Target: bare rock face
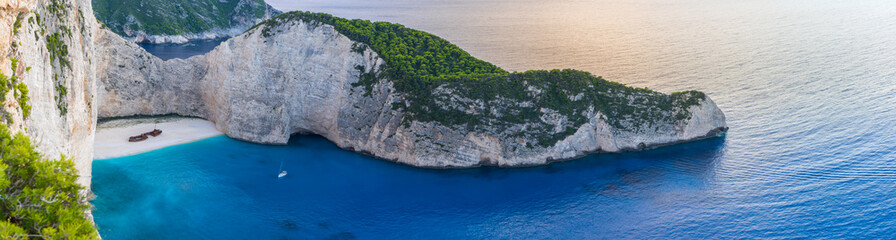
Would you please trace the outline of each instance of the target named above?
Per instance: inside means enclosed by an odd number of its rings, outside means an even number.
[[[27,85],[30,109],[30,116],[25,117],[23,105],[14,98],[16,90],[11,90],[4,96],[2,118],[13,132],[22,132],[29,136],[37,147],[47,158],[56,159],[62,155],[73,160],[80,176],[78,183],[90,188],[91,164],[93,157],[93,142],[96,123],[95,86],[96,72],[93,66],[97,59],[94,54],[94,34],[98,28],[93,13],[90,0],[52,1],[23,0],[0,1],[0,73],[7,77],[15,76],[18,82]],[[16,68],[11,68],[15,60]]]
[[[293,133],[317,134],[327,138],[343,148],[415,166],[436,168],[471,167],[484,165],[521,166],[545,164],[551,161],[575,158],[593,152],[610,152],[631,151],[717,136],[726,130],[725,116],[709,97],[687,109],[689,115],[687,119],[648,128],[620,129],[612,127],[600,113],[595,113],[573,134],[550,146],[520,147],[525,140],[510,138],[487,132],[468,131],[437,123],[412,121],[403,124],[404,113],[392,109],[392,103],[402,99],[388,79],[378,81],[369,93],[361,86],[353,86],[363,73],[358,68],[375,71],[384,68],[385,61],[369,48],[360,52],[355,47],[359,44],[342,35],[329,25],[294,21],[276,27],[274,35],[266,37],[257,28],[226,41],[206,55],[163,61],[150,55],[137,46],[108,31],[97,33],[97,79],[97,105],[99,118],[138,115],[178,114],[205,118],[216,123],[217,128],[231,137],[253,142],[271,144],[285,144]]]

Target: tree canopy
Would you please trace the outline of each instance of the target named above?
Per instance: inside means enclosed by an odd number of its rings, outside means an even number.
[[[45,159],[43,155],[36,151],[29,138],[20,133],[12,135],[6,125],[0,123],[0,172],[0,217],[0,239],[100,239],[93,224],[85,215],[90,208],[81,192],[84,188],[76,183],[78,175],[71,160],[63,157],[57,160]]]

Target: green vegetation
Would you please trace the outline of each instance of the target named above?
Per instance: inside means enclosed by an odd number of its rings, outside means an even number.
[[[503,75],[507,72],[487,62],[475,58],[455,45],[434,35],[397,24],[356,19],[352,20],[344,19],[321,13],[299,12],[285,13],[259,24],[255,28],[263,25],[262,34],[266,37],[276,34],[275,30],[279,25],[297,20],[322,23],[334,26],[339,32],[353,40],[366,44],[383,57],[389,67],[386,73],[390,79],[396,81],[396,87],[405,89],[410,88],[416,88],[416,82],[422,82],[435,83],[444,79],[489,75]],[[354,51],[363,51],[363,47],[356,45]]]
[[[505,75],[454,79],[444,82],[441,86],[451,89],[451,93],[439,93],[439,91],[415,91],[407,96],[412,104],[398,105],[412,114],[407,119],[425,122],[433,121],[456,126],[461,126],[474,131],[486,131],[497,126],[504,130],[512,126],[543,122],[542,117],[546,114],[540,109],[549,109],[564,117],[561,121],[565,127],[553,130],[553,125],[541,124],[532,124],[525,134],[537,140],[540,146],[550,146],[572,134],[596,112],[604,113],[608,123],[617,129],[628,129],[633,127],[650,126],[682,120],[688,117],[687,107],[698,104],[705,95],[698,92],[685,92],[668,95],[642,88],[634,88],[608,81],[584,71],[567,69],[546,71],[542,70],[513,73]],[[453,107],[445,103],[450,99],[458,97],[481,103],[480,107],[469,113],[469,106]]]
[[[22,110],[23,118],[29,118],[31,111],[31,107],[29,103],[30,98],[28,95],[29,91],[27,86],[23,83],[19,83],[15,85],[15,90],[14,95],[17,102]]]
[[[56,84],[55,88],[58,95],[54,97],[57,103],[57,107],[60,111],[60,115],[65,116],[67,113],[67,102],[65,101],[65,97],[67,94],[67,89],[63,84],[63,82],[59,80],[59,75],[54,74],[54,80]]]
[[[67,68],[71,70],[71,63],[68,57],[69,52],[68,47],[64,41],[63,36],[59,31],[54,33],[46,36],[47,40],[46,42],[46,46],[50,54],[50,61],[51,63],[55,61],[58,62],[58,66]]]
[[[16,18],[16,19],[13,26],[13,35],[19,34],[18,33],[22,23],[21,22],[21,15]]]
[[[189,33],[198,33],[217,28],[227,28],[238,25],[240,20],[253,22],[257,19],[264,18],[267,11],[274,11],[262,0],[142,0],[138,1],[130,0],[92,0],[96,17],[112,30],[121,35],[126,35],[125,30],[139,31],[141,30],[151,35],[179,35]]]
[[[377,74],[374,69],[366,70],[364,66],[359,66],[354,67],[360,72],[359,81],[351,84],[353,87],[357,87],[361,86],[364,87],[364,91],[363,96],[367,97],[371,96],[373,89],[374,84],[378,81]]]
[[[85,31],[87,30],[86,21],[83,13],[82,10],[78,9],[78,13],[76,17],[77,17],[79,23],[79,27],[81,35],[86,35]]]
[[[46,10],[54,16],[55,16],[59,23],[60,22],[65,22],[65,18],[68,16],[68,12],[69,6],[66,0],[50,0],[46,8]]]
[[[63,156],[57,160],[45,159],[43,155],[36,151],[29,138],[20,133],[13,135],[4,123],[0,123],[0,217],[0,239],[99,239],[93,224],[85,215],[89,208],[85,198],[82,194],[83,187],[76,183],[77,177],[73,162]],[[34,34],[36,40],[46,33],[48,26],[54,27],[53,33],[47,35],[47,45],[55,71],[60,72],[72,67],[67,58],[68,48],[65,43],[66,37],[71,38],[71,31],[65,24],[70,6],[67,0],[49,0],[44,9],[48,13],[44,19],[37,13],[28,19],[27,23],[39,25]],[[18,59],[10,58],[12,71],[11,75],[0,74],[0,95],[5,96],[11,91],[25,118],[29,117],[31,110],[28,86],[20,81],[20,63]],[[18,17],[13,29],[16,33],[22,23]],[[31,71],[31,67],[24,67],[25,72]],[[12,105],[4,102],[4,97],[0,102],[8,106]]]
[[[16,72],[18,68],[19,60],[14,58],[10,58],[11,64],[11,70],[12,74],[8,76],[0,73],[0,96],[6,96],[10,90],[14,90],[14,96],[23,114],[23,118],[29,118],[31,111],[31,107],[29,103],[28,90],[27,85],[20,82]],[[0,104],[3,104],[4,99],[0,97]],[[25,72],[30,71],[30,67],[27,67]]]
[[[28,22],[39,26],[39,33],[36,29],[35,36],[35,40],[39,40],[42,34],[46,39],[46,46],[54,72],[53,79],[55,83],[57,107],[60,111],[61,116],[65,116],[67,109],[67,103],[65,100],[66,91],[65,84],[65,69],[72,70],[71,61],[69,58],[69,47],[66,43],[67,40],[72,41],[72,31],[65,22],[69,17],[69,11],[72,7],[69,1],[63,0],[50,0],[45,7],[47,13],[42,17],[38,12],[34,12],[35,16],[29,19]],[[30,112],[31,106],[20,104],[29,100],[27,86],[22,84],[13,86],[17,91],[16,97],[26,115]],[[48,34],[47,27],[56,27],[51,29]],[[84,27],[82,22],[81,31],[83,35]],[[77,16],[80,20],[81,16]]]
[[[72,161],[63,157],[58,160],[48,160],[35,150],[29,138],[20,133],[13,136],[5,125],[0,124],[0,194],[0,212],[5,219],[0,219],[0,238],[7,239],[99,239],[91,222],[84,216],[89,207],[81,193],[83,187],[76,183],[77,175]]]
[[[324,24],[333,26],[338,32],[359,43],[352,46],[352,52],[362,53],[369,47],[384,59],[387,67],[377,72],[357,65],[361,79],[352,86],[362,88],[365,96],[370,96],[374,85],[382,80],[391,80],[396,91],[405,97],[391,106],[406,113],[403,123],[407,125],[410,121],[435,122],[458,129],[534,139],[539,146],[552,146],[558,141],[572,134],[595,113],[602,113],[606,121],[616,129],[635,129],[672,123],[689,118],[687,107],[697,104],[706,96],[696,91],[676,93],[669,95],[642,88],[634,88],[608,81],[586,72],[574,70],[530,71],[519,73],[510,73],[489,63],[475,58],[455,45],[434,35],[393,23],[343,19],[328,14],[305,12],[288,12],[256,25],[250,30],[259,28],[263,37],[271,37],[283,30],[280,26],[296,21],[303,21],[314,27]],[[513,129],[514,126],[526,126],[522,129]]]

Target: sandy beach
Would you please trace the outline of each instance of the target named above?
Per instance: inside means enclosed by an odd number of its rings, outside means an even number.
[[[203,119],[179,117],[156,117],[154,118],[144,118],[122,119],[107,121],[98,124],[95,137],[94,152],[94,159],[104,159],[120,157],[138,154],[170,146],[192,142],[224,134],[216,130],[214,123]],[[158,128],[164,132],[160,135],[140,142],[128,142],[129,137],[153,130]]]

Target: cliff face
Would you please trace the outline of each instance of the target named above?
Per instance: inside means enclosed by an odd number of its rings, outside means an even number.
[[[368,115],[369,107],[382,108],[385,101],[357,98],[350,84],[358,80],[357,64],[376,69],[384,63],[370,49],[359,55],[351,51],[353,42],[328,27],[316,27],[300,24],[293,27],[301,31],[287,31],[276,39],[266,39],[255,33],[239,36],[225,42],[210,53],[185,60],[177,59],[163,61],[110,32],[99,35],[99,45],[108,46],[98,54],[105,56],[98,64],[98,71],[104,72],[98,85],[100,117],[130,116],[140,114],[153,115],[173,113],[204,118],[215,122],[220,129],[232,137],[255,142],[281,144],[287,141],[291,133],[300,132],[322,134],[335,133],[340,116],[352,113],[351,103],[359,102],[367,107],[362,115]],[[272,55],[273,48],[278,52]]]
[[[80,176],[79,183],[89,188],[93,155],[93,140],[96,123],[95,92],[95,71],[94,64],[97,60],[94,54],[94,33],[98,29],[89,0],[62,1],[58,0],[14,0],[0,2],[0,70],[6,77],[15,76],[17,83],[24,83],[28,90],[26,94],[18,90],[11,90],[5,94],[3,105],[3,121],[15,132],[23,132],[33,140],[38,150],[50,158],[57,158],[61,155],[72,158]],[[28,95],[28,101],[16,101],[16,95]],[[25,111],[23,105],[31,105],[30,111]],[[16,62],[16,69],[11,69],[12,62]],[[27,118],[25,112],[31,113]]]
[[[143,0],[139,1],[129,0],[93,0],[93,5],[96,10],[97,18],[112,30],[136,42],[146,42],[159,44],[168,43],[183,44],[190,40],[213,39],[236,36],[260,21],[267,19],[281,13],[261,0]]]
[[[726,129],[725,116],[708,96],[686,109],[687,118],[683,120],[623,128],[607,122],[607,116],[591,110],[587,121],[571,134],[549,146],[531,145],[534,140],[523,137],[514,137],[516,132],[525,132],[528,125],[512,126],[503,132],[486,130],[480,131],[445,125],[434,122],[407,121],[404,113],[393,108],[393,104],[404,101],[405,96],[395,91],[390,80],[384,79],[375,82],[369,92],[362,86],[355,86],[363,74],[362,70],[377,72],[385,67],[384,59],[369,48],[356,49],[360,44],[340,34],[331,25],[294,21],[277,26],[273,35],[262,34],[261,27],[227,41],[208,54],[183,60],[162,61],[110,32],[99,33],[97,37],[99,48],[97,104],[99,117],[167,114],[172,113],[205,118],[214,122],[221,131],[232,137],[254,142],[278,144],[286,143],[291,133],[309,133],[324,136],[343,148],[370,154],[374,156],[420,167],[470,167],[483,165],[516,166],[543,164],[553,160],[570,159],[592,152],[615,152],[641,149],[716,136]],[[561,116],[550,115],[550,109],[542,109],[544,122],[558,122],[548,126],[559,132],[569,127]],[[442,95],[451,97],[452,88],[441,88]],[[456,104],[465,100],[450,100],[446,104]],[[473,101],[470,106],[484,104]]]
[[[571,134],[548,146],[528,146],[532,139],[507,135],[527,129],[510,127],[506,132],[469,130],[436,122],[406,121],[406,113],[395,109],[392,104],[404,101],[407,96],[397,92],[389,79],[378,79],[369,90],[358,84],[363,70],[377,72],[385,68],[384,60],[369,48],[358,49],[359,44],[339,33],[332,26],[298,21],[284,24],[272,30],[278,34],[266,37],[257,28],[227,41],[210,53],[188,59],[160,60],[100,25],[93,17],[90,1],[20,0],[0,2],[0,55],[0,74],[26,86],[27,94],[17,89],[6,92],[2,106],[2,120],[14,131],[28,134],[40,151],[51,157],[64,155],[73,159],[81,177],[79,183],[89,187],[94,133],[97,117],[128,116],[138,114],[152,115],[173,113],[210,119],[228,136],[254,142],[284,144],[292,133],[320,134],[341,147],[420,167],[467,167],[483,165],[513,166],[542,164],[552,160],[566,159],[597,151],[613,152],[639,149],[715,136],[725,128],[725,116],[708,97],[687,109],[688,119],[646,127],[624,128],[608,123],[605,116],[596,111]],[[452,96],[450,88],[439,88],[443,96]],[[554,129],[563,129],[570,126],[558,123],[550,126]],[[563,122],[547,116],[545,122]],[[30,98],[21,102],[22,93]]]

